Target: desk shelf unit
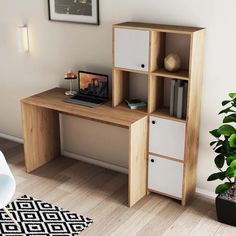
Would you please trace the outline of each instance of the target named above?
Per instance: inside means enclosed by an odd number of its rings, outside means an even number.
[[[160,193],[181,200],[183,206],[195,191],[196,183],[196,166],[197,160],[200,114],[201,88],[203,70],[204,44],[205,29],[201,28],[163,25],[129,22],[113,25],[113,70],[112,103],[113,107],[117,107],[124,106],[124,100],[134,98],[131,91],[134,90],[135,76],[131,75],[142,75],[147,84],[147,90],[145,86],[142,97],[146,97],[147,108],[142,111],[147,113],[149,120],[149,154],[147,158],[148,168],[148,191]],[[186,81],[188,85],[186,112],[186,117],[180,119],[169,115],[169,107],[164,103],[165,97],[171,96],[164,90],[166,85],[170,79]],[[171,73],[166,71],[163,64],[165,56],[172,52],[179,54],[183,60],[182,67],[178,72]],[[139,98],[136,92],[136,98]]]
[[[64,89],[56,88],[43,92],[21,100],[22,120],[24,135],[24,147],[26,171],[31,172],[52,160],[60,156],[60,142],[59,117],[60,113],[124,128],[128,130],[129,139],[128,162],[128,206],[132,206],[146,195],[148,191],[160,193],[181,200],[184,206],[195,190],[199,127],[201,88],[204,41],[204,29],[197,28],[150,24],[128,22],[113,26],[113,85],[112,104],[106,104],[92,109],[87,107],[64,102],[66,97]],[[182,119],[170,116],[168,105],[166,108],[164,91],[167,83],[171,79],[188,81],[188,90],[186,118]],[[163,68],[163,59],[170,51],[187,52],[187,56],[183,61],[183,66],[179,72],[173,73],[166,72]],[[126,106],[124,100],[136,97],[147,101],[146,109],[133,111]],[[176,48],[169,42],[176,39],[180,38],[180,45]],[[141,83],[138,89],[134,89],[137,82]],[[170,44],[170,49],[165,45]]]

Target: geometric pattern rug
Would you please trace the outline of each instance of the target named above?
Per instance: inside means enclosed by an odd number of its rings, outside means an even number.
[[[19,231],[17,227],[3,210],[0,210],[0,235],[3,236],[76,236],[94,222],[90,219],[76,214],[53,205],[31,197],[25,195],[10,203],[7,207],[19,224],[21,229]]]

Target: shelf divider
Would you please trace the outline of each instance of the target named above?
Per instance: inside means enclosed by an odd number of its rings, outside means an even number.
[[[188,70],[185,70],[183,69],[177,72],[170,72],[166,71],[163,67],[162,69],[159,69],[151,73],[152,75],[157,76],[161,76],[161,77],[177,79],[182,80],[186,80],[188,81],[190,79]]]
[[[186,119],[182,118],[182,119],[172,116],[169,115],[169,108],[167,107],[163,107],[159,108],[151,114],[149,115],[155,116],[166,119],[175,121],[180,122],[186,123]]]

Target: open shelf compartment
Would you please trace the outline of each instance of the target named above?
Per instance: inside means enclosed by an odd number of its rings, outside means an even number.
[[[149,103],[148,112],[156,116],[168,119],[184,122],[186,121],[187,108],[188,88],[188,82],[181,80],[177,80],[169,78],[151,75],[149,79]],[[172,101],[172,113],[171,110],[171,99]]]
[[[189,71],[190,53],[191,35],[187,34],[183,34],[171,32],[172,33],[166,32],[152,31],[151,34],[151,39],[150,62],[150,71],[153,75],[166,77],[185,80],[189,80]],[[169,72],[165,70],[164,65],[164,60],[166,56],[171,53],[174,53],[179,55],[181,59],[182,63],[180,71],[175,72]]]
[[[125,101],[126,100],[134,99],[138,99],[145,102],[147,106],[136,110],[138,111],[147,112],[148,102],[148,75],[140,73],[136,73],[117,69],[113,69],[113,101],[113,107],[115,107],[119,106],[125,109],[125,108],[129,109]]]

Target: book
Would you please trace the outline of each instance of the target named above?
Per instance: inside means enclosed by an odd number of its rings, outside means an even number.
[[[125,100],[129,108],[133,110],[136,109],[144,107],[146,107],[146,102],[142,101],[138,99],[133,99],[129,100]]]
[[[183,118],[186,118],[187,108],[187,101],[188,87],[188,82],[184,82],[183,88],[184,86],[183,97]]]
[[[181,119],[183,114],[183,92],[184,88],[183,86],[179,86],[178,89],[177,105],[177,118]]]
[[[174,100],[175,86],[176,80],[171,80],[170,91],[170,111],[169,109],[170,116],[173,116],[174,114]]]
[[[183,82],[181,80],[177,80],[175,84],[174,95],[174,116],[177,117],[177,113],[178,99],[178,89],[182,84]]]

